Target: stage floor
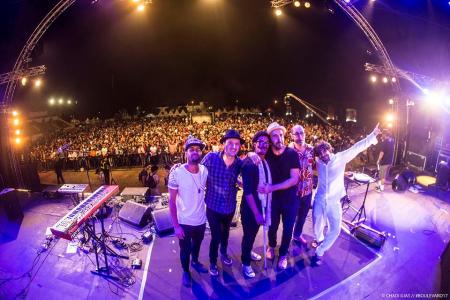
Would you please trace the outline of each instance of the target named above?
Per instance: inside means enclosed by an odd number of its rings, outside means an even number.
[[[257,274],[255,279],[244,279],[241,272],[240,247],[243,229],[239,226],[231,230],[229,251],[234,260],[233,267],[220,268],[220,277],[212,278],[207,274],[192,272],[195,283],[191,289],[181,286],[181,269],[178,257],[179,251],[177,239],[172,236],[158,237],[149,245],[144,245],[138,252],[118,251],[143,260],[142,269],[130,270],[131,260],[113,260],[116,273],[132,286],[127,287],[89,273],[95,268],[94,253],[87,255],[81,251],[71,254],[66,253],[68,241],[60,240],[38,256],[37,252],[45,240],[45,231],[69,210],[72,205],[70,199],[45,199],[39,194],[31,194],[25,201],[24,217],[20,223],[8,221],[4,213],[0,209],[0,299],[12,299],[22,297],[28,299],[232,299],[269,299],[378,299],[393,293],[434,293],[436,286],[436,272],[440,257],[450,238],[449,194],[441,194],[439,199],[433,195],[409,192],[395,193],[389,189],[382,194],[375,192],[372,185],[366,203],[368,219],[365,224],[387,233],[388,239],[382,250],[374,251],[343,231],[332,249],[326,253],[324,265],[317,267],[311,266],[308,251],[291,245],[290,269],[280,272],[276,271],[270,262],[268,271],[262,269],[262,261],[254,264]],[[105,223],[112,235],[125,237],[127,242],[132,242],[144,232],[117,220],[114,213]],[[358,187],[348,192],[354,206],[359,206],[365,187]],[[209,232],[203,241],[200,260],[207,265],[208,261]],[[311,219],[309,214],[305,227],[306,238],[312,240]],[[257,252],[262,252],[261,229],[254,247]],[[350,220],[354,212],[348,211],[345,218]]]

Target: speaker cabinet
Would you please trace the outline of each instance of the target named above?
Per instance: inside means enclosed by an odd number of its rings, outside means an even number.
[[[4,207],[7,216],[9,220],[13,221],[21,219],[24,217],[22,210],[16,190],[11,188],[5,188],[7,189],[3,189],[0,193],[0,205]]]
[[[151,208],[145,205],[129,200],[124,205],[119,212],[119,219],[120,219],[130,224],[135,226],[142,227],[148,224],[150,220],[151,216]]]
[[[152,217],[154,222],[156,233],[161,234],[173,232],[174,228],[171,217],[170,212],[170,210],[167,206],[167,208],[156,210],[152,212]]]
[[[396,176],[392,183],[392,189],[395,191],[404,191],[414,184],[416,180],[416,176],[414,172],[409,170],[405,170]]]

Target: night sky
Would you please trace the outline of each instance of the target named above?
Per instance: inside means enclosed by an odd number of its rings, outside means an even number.
[[[99,114],[103,117],[111,116],[123,107],[132,113],[137,105],[150,112],[157,106],[183,105],[192,100],[203,100],[216,107],[231,106],[238,100],[241,106],[267,108],[275,98],[282,99],[287,92],[291,92],[324,109],[331,104],[341,109],[352,107],[359,109],[359,118],[368,122],[378,119],[387,108],[387,100],[391,95],[390,88],[371,84],[363,67],[365,62],[380,64],[368,41],[356,25],[330,1],[334,14],[328,12],[324,1],[312,1],[312,9],[286,7],[282,18],[275,18],[269,0],[154,0],[144,13],[137,13],[130,1],[100,0],[94,5],[85,0],[79,0],[53,23],[33,53],[30,66],[45,64],[47,68],[42,89],[37,91],[29,87],[19,87],[16,93],[14,103],[20,107],[35,111],[48,109],[47,101],[51,96],[77,99],[78,105],[71,111],[77,118]],[[398,67],[440,79],[450,80],[450,5],[445,1],[406,0],[378,1],[359,1],[355,4],[369,20],[383,41],[393,61]],[[24,43],[34,28],[57,1],[27,0],[0,0],[0,74],[10,71]],[[414,91],[407,83],[402,82],[406,91]],[[3,96],[4,84],[0,89]]]

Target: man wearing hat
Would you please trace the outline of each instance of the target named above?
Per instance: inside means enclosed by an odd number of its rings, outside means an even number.
[[[244,142],[238,131],[231,129],[226,131],[225,135],[221,138],[220,143],[223,144],[223,151],[217,152],[209,152],[204,158],[202,163],[208,170],[208,176],[206,184],[206,193],[205,198],[206,208],[206,214],[211,232],[211,239],[209,252],[210,264],[209,273],[213,276],[218,276],[218,271],[217,264],[219,245],[220,249],[222,263],[228,266],[232,264],[232,259],[227,253],[227,249],[230,227],[236,208],[237,178],[241,171],[241,167],[242,163],[241,159],[237,156],[241,146]]]
[[[171,171],[168,182],[169,196],[169,205],[176,236],[179,238],[180,252],[180,259],[183,270],[182,283],[187,287],[191,285],[191,277],[189,269],[189,265],[190,257],[192,256],[191,266],[199,272],[206,273],[207,269],[198,261],[200,248],[204,235],[206,227],[206,223],[205,202],[204,203],[206,181],[208,174],[207,168],[200,164],[202,152],[205,146],[202,141],[191,136],[189,136],[184,145],[184,150],[186,154],[187,162]]]
[[[271,223],[268,233],[269,247],[266,252],[266,258],[270,259],[274,259],[275,255],[274,249],[277,244],[277,231],[282,218],[283,223],[283,229],[281,242],[279,250],[278,270],[285,270],[288,265],[287,258],[295,221],[299,205],[298,199],[296,195],[297,190],[296,186],[299,180],[299,161],[297,153],[291,148],[287,147],[284,142],[284,137],[287,129],[276,122],[272,122],[268,127],[266,132],[270,135],[271,148],[266,155],[266,159],[269,165],[272,178],[272,184],[259,185],[258,192],[263,193],[268,193],[272,192]]]

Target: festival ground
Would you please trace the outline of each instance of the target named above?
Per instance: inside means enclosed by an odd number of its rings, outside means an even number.
[[[312,266],[310,260],[311,251],[291,245],[290,267],[284,271],[277,271],[271,261],[268,269],[264,271],[262,261],[254,264],[257,275],[255,279],[245,279],[241,272],[240,251],[242,229],[239,225],[231,230],[229,252],[234,261],[232,267],[222,267],[219,262],[220,274],[218,278],[211,278],[209,274],[199,274],[193,271],[194,284],[191,289],[181,286],[181,271],[178,242],[174,236],[156,237],[152,243],[133,248],[134,252],[112,248],[117,252],[129,255],[130,260],[109,258],[115,275],[123,279],[120,283],[94,275],[89,272],[95,268],[95,257],[93,253],[86,254],[79,249],[74,254],[67,254],[68,241],[60,239],[46,251],[36,256],[45,239],[45,231],[74,206],[69,198],[49,199],[43,197],[41,193],[23,194],[21,201],[24,208],[24,217],[20,222],[8,221],[3,210],[0,216],[1,239],[0,250],[0,298],[53,299],[240,299],[244,298],[265,299],[379,299],[386,296],[403,293],[436,293],[439,259],[450,238],[449,194],[433,192],[413,193],[409,191],[397,193],[388,188],[384,193],[376,193],[372,184],[366,200],[367,219],[365,224],[386,233],[388,238],[384,246],[379,250],[368,247],[343,230],[334,246],[324,257],[324,264],[319,267]],[[118,212],[114,212],[105,221],[111,236],[125,237],[127,244],[137,240],[147,228],[139,229],[124,223],[116,218]],[[138,169],[115,171],[114,175],[120,180],[121,189],[137,178]],[[352,207],[360,207],[366,187],[360,186],[349,191]],[[79,172],[65,172],[66,181],[77,183],[86,182],[86,174]],[[207,264],[210,235],[207,231],[201,250],[200,260]],[[311,217],[309,213],[305,227],[306,239],[312,240]],[[54,179],[54,173],[41,174],[41,183],[51,184]],[[137,257],[143,260],[142,269],[131,269],[131,261]],[[255,246],[257,252],[262,253],[262,233],[260,229]],[[343,218],[350,220],[354,213],[350,208]],[[92,175],[93,189],[98,185],[97,179]]]

